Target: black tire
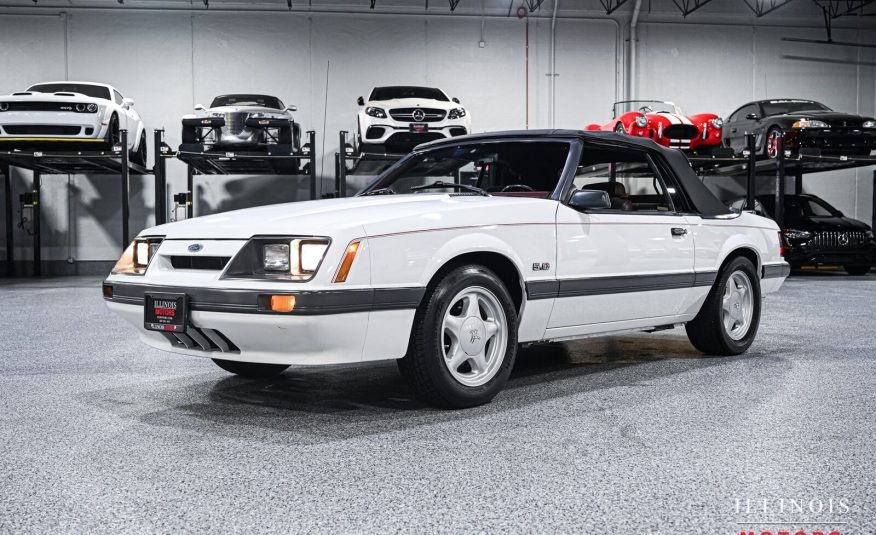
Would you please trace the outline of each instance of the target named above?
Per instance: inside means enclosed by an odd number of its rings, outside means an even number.
[[[844,266],[844,270],[850,275],[867,275],[871,270],[871,266],[852,265]]]
[[[233,374],[248,378],[264,378],[278,375],[288,368],[288,365],[256,363],[233,361],[218,359],[212,359],[214,363],[224,370]]]
[[[139,144],[136,152],[132,155],[131,160],[135,163],[142,166],[147,166],[147,148],[145,131],[141,133]]]
[[[119,119],[117,115],[112,115],[110,121],[105,139],[106,142],[109,146],[111,148],[120,143],[121,139],[120,134]]]
[[[749,259],[740,256],[729,261],[720,272],[697,316],[685,325],[688,338],[697,349],[708,355],[737,355],[746,351],[752,344],[758,330],[761,311],[761,300],[760,279],[757,275],[755,267]],[[750,322],[743,336],[737,339],[731,337],[724,325],[723,299],[731,276],[739,271],[749,278],[752,293],[751,298],[752,309],[750,315]]]
[[[465,265],[449,270],[427,293],[416,314],[407,355],[398,361],[399,368],[416,396],[427,404],[443,408],[459,409],[472,407],[488,403],[505,386],[514,364],[517,350],[517,312],[509,292],[500,279],[491,270],[479,265]],[[495,298],[505,316],[507,337],[505,351],[494,358],[502,358],[501,362],[496,364],[495,375],[483,384],[472,386],[465,385],[454,378],[444,360],[444,352],[446,340],[442,327],[445,315],[455,299],[462,291],[473,288],[485,289]]]
[[[619,122],[618,122],[614,130],[616,134],[625,134],[627,133],[623,123]]]

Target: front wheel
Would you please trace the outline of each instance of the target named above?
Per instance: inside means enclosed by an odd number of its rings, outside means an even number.
[[[119,119],[117,115],[112,115],[109,123],[107,133],[105,139],[106,143],[109,145],[110,149],[120,143],[121,139],[120,134]]]
[[[136,152],[132,156],[132,161],[137,164],[143,166],[147,166],[147,153],[146,136],[144,130],[141,134],[139,143]]]
[[[850,275],[865,275],[869,273],[871,269],[871,266],[852,265],[844,266],[844,270]]]
[[[233,361],[218,359],[212,359],[215,364],[224,370],[233,374],[248,378],[264,378],[273,376],[282,373],[289,365],[268,364]]]
[[[711,355],[736,355],[745,352],[753,342],[758,329],[761,310],[761,292],[755,266],[746,257],[736,257],[723,268],[697,316],[685,326],[690,341],[698,350]]]
[[[517,347],[517,312],[507,288],[493,272],[480,265],[465,265],[449,271],[428,294],[416,314],[408,354],[398,362],[400,370],[411,386],[416,396],[429,404],[446,408],[468,408],[489,402],[506,384],[515,360]]]
[[[623,124],[624,123],[618,122],[615,128],[615,133],[620,134],[626,134],[626,130]]]

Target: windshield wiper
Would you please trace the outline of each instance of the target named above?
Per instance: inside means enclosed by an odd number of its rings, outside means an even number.
[[[445,182],[440,180],[429,184],[410,187],[409,190],[415,191],[429,189],[450,188],[463,189],[469,191],[471,191],[483,196],[491,196],[488,192],[478,187],[465,184]]]
[[[392,195],[396,193],[393,190],[387,187],[388,188],[380,188],[362,193],[357,196],[386,195]]]

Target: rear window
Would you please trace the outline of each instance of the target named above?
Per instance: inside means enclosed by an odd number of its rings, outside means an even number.
[[[371,94],[370,99],[379,101],[408,98],[424,99],[428,99],[447,102],[449,100],[445,94],[440,90],[436,88],[405,86],[392,86],[390,87],[379,87],[374,89]]]
[[[216,97],[211,104],[210,108],[229,106],[255,106],[275,109],[280,110],[284,109],[282,102],[276,97],[264,95],[244,94],[238,95],[225,95]]]
[[[44,93],[55,93],[62,92],[83,94],[89,97],[107,100],[111,100],[110,90],[107,87],[87,84],[52,83],[50,84],[40,84],[30,87],[28,91]]]

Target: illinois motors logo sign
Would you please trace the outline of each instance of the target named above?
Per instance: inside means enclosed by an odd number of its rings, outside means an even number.
[[[737,519],[737,535],[845,535],[843,529],[848,523],[848,513],[852,510],[847,499],[834,497],[788,498],[745,498],[736,498],[734,510]]]

